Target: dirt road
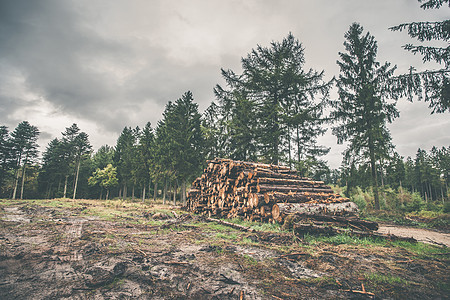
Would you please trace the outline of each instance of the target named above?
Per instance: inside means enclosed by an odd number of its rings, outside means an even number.
[[[432,244],[450,247],[450,234],[436,231],[418,228],[414,228],[396,225],[380,224],[378,232],[386,234],[391,234],[403,237],[414,237],[417,241]]]

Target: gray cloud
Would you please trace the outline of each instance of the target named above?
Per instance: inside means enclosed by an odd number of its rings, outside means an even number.
[[[182,1],[144,0],[129,1],[47,0],[33,1],[0,1],[0,121],[11,128],[27,118],[44,132],[40,142],[43,148],[50,138],[57,136],[74,121],[90,135],[92,143],[97,147],[105,143],[114,144],[123,126],[142,126],[149,120],[155,126],[167,102],[177,100],[186,90],[191,90],[201,109],[205,109],[214,97],[212,90],[216,83],[221,83],[220,67],[240,71],[240,59],[259,44],[266,46],[273,40],[280,40],[290,31],[304,44],[306,56],[306,67],[325,71],[327,79],[339,73],[336,63],[338,51],[343,51],[343,36],[351,22],[358,21],[377,38],[379,49],[379,60],[383,62],[387,60],[398,65],[400,72],[405,72],[411,64],[422,69],[421,59],[401,50],[401,45],[411,41],[406,34],[388,31],[387,27],[408,21],[448,18],[448,10],[422,11],[416,1],[406,0],[391,1],[387,0],[373,1],[350,0],[346,1],[274,1],[252,0],[246,1],[186,0]],[[425,104],[407,103],[401,105],[401,117],[390,126],[396,147],[402,155],[410,155],[419,147],[430,148],[433,144],[450,145],[449,131],[436,128],[450,128],[448,116],[430,116]],[[336,146],[335,138],[328,134],[320,141],[333,148],[329,158],[333,167],[339,166],[341,146]],[[420,126],[423,119],[429,126]]]

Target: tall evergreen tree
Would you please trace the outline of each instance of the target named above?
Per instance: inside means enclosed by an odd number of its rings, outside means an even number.
[[[103,145],[93,154],[92,159],[94,169],[103,169],[109,164],[113,164],[114,150],[114,148],[108,145]]]
[[[232,127],[229,131],[234,137],[236,141],[241,143],[255,140],[256,153],[251,154],[265,161],[276,164],[283,161],[291,161],[291,145],[293,136],[297,137],[297,145],[298,157],[302,157],[307,153],[311,155],[320,155],[315,145],[313,151],[307,147],[300,147],[302,140],[312,141],[323,133],[319,126],[324,122],[321,118],[323,106],[313,100],[319,94],[326,95],[329,88],[329,83],[323,83],[323,73],[312,70],[306,71],[302,68],[305,62],[303,45],[290,33],[282,42],[272,42],[269,48],[258,46],[247,57],[242,59],[243,74],[239,75],[230,70],[222,70],[222,75],[228,85],[227,91],[218,84],[214,90],[224,110],[223,116],[231,116],[231,120],[227,125]],[[302,131],[300,129],[312,127],[315,130]],[[230,148],[235,146],[231,144]]]
[[[414,67],[410,67],[410,73],[393,78],[392,83],[392,88],[396,91],[412,100],[414,95],[429,103],[429,108],[432,109],[432,113],[437,113],[450,112],[450,19],[433,22],[415,22],[405,23],[389,28],[394,31],[401,31],[406,30],[409,36],[418,40],[422,44],[418,45],[408,44],[403,46],[404,49],[413,53],[422,55],[424,63],[431,61],[443,65],[443,68],[436,70],[428,70],[421,72],[416,72]],[[423,5],[419,6],[424,9],[438,9],[444,6],[450,7],[450,0],[418,0]],[[437,47],[436,41],[447,43],[447,47]],[[427,46],[426,42],[431,42]]]
[[[219,157],[230,157],[228,149],[226,149],[228,136],[224,117],[222,113],[222,108],[213,101],[208,108],[204,111],[202,118],[202,129],[203,135],[205,139],[205,155],[207,159],[213,159]]]
[[[17,194],[17,190],[19,182],[19,177],[21,174],[21,185],[20,198],[23,199],[24,186],[27,166],[34,161],[37,157],[38,152],[37,148],[38,148],[37,140],[40,132],[36,126],[32,126],[28,121],[21,121],[15,129],[11,134],[12,151],[15,162],[15,171],[16,173],[13,193],[12,198],[15,199]]]
[[[137,148],[138,165],[137,166],[138,170],[139,180],[142,186],[142,200],[145,200],[146,191],[146,187],[150,185],[150,181],[153,170],[154,146],[154,135],[152,127],[150,122],[148,122],[141,131]]]
[[[173,103],[169,102],[163,114],[163,118],[158,124],[156,138],[158,160],[167,175],[181,182],[182,198],[184,204],[185,201],[186,187],[186,183],[196,177],[202,168],[204,159],[204,140],[201,129],[201,116],[198,110],[198,105],[193,102],[193,94],[189,91]]]
[[[6,126],[0,126],[0,195],[3,195],[3,190],[5,187],[6,181],[8,177],[8,171],[12,168],[12,163],[11,142],[8,129]]]
[[[38,176],[38,181],[40,188],[41,193],[45,198],[49,198],[55,195],[55,191],[59,192],[59,187],[62,180],[66,174],[67,167],[67,163],[64,158],[64,152],[61,141],[56,138],[49,142],[42,156],[42,164],[41,169]],[[59,183],[57,188],[55,189],[54,184]]]
[[[369,33],[363,34],[363,27],[359,24],[353,23],[345,34],[346,41],[344,43],[346,53],[339,52],[340,59],[337,63],[341,71],[338,81],[339,100],[330,101],[334,109],[331,114],[331,118],[339,123],[333,129],[333,134],[337,136],[338,143],[349,142],[345,154],[346,160],[358,155],[370,163],[375,200],[375,208],[380,209],[378,192],[377,165],[380,158],[387,155],[393,147],[389,131],[386,126],[387,122],[391,122],[399,115],[394,103],[390,104],[386,101],[386,83],[393,74],[395,68],[390,68],[389,62],[382,65],[376,61],[377,44],[373,36]]]
[[[60,145],[63,149],[63,155],[66,166],[65,184],[64,191],[64,198],[67,194],[67,190],[68,178],[72,172],[74,176],[73,181],[73,194],[72,198],[75,199],[77,191],[79,176],[80,172],[80,168],[82,161],[88,157],[92,148],[86,133],[81,131],[77,124],[74,123],[69,127],[62,133],[61,145]]]
[[[80,167],[82,163],[82,161],[90,157],[90,154],[92,147],[88,139],[88,135],[84,132],[80,132],[75,139],[74,144],[74,148],[73,148],[75,159],[75,181],[74,186],[73,199],[77,198],[76,197],[77,190],[79,177],[80,173]]]
[[[118,138],[117,143],[115,148],[114,159],[114,164],[117,168],[119,183],[122,188],[122,197],[125,198],[127,197],[127,190],[130,183],[132,183],[133,177],[133,171],[135,155],[136,137],[135,131],[130,127],[125,127]]]

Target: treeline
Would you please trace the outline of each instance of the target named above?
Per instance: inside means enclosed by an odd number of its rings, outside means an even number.
[[[141,128],[124,127],[114,147],[104,145],[93,155],[87,135],[74,124],[65,130],[60,137],[51,141],[42,155],[42,163],[37,162],[36,141],[39,130],[24,121],[11,134],[3,125],[2,130],[1,191],[3,197],[22,197],[111,197],[154,197],[161,190],[163,199],[181,197],[184,202],[187,185],[201,172],[207,159],[219,157],[286,165],[296,170],[302,175],[346,186],[348,196],[355,187],[370,188],[374,197],[374,208],[380,208],[380,193],[388,186],[418,192],[427,200],[446,199],[448,194],[449,148],[432,149],[430,154],[419,149],[416,159],[409,158],[405,160],[396,153],[387,125],[400,116],[395,101],[403,96],[412,99],[417,96],[429,102],[432,112],[443,113],[450,111],[449,98],[449,58],[445,49],[421,46],[420,51],[410,45],[406,49],[424,55],[424,61],[433,60],[446,66],[442,69],[394,76],[395,66],[377,61],[377,42],[360,24],[354,23],[345,34],[344,51],[339,53],[340,74],[329,81],[324,80],[324,72],[305,68],[304,47],[291,33],[280,42],[272,42],[269,47],[258,46],[242,59],[242,73],[221,69],[225,85],[217,85],[214,90],[216,99],[201,115],[191,93],[187,92],[178,100],[167,104],[161,119],[153,129],[150,123]],[[410,36],[422,40],[449,40],[447,22],[401,24],[392,30],[408,29]],[[339,142],[347,145],[340,170],[330,170],[322,157],[331,150],[318,144],[317,139],[325,133],[329,126]],[[440,8],[442,1],[429,1],[422,8]],[[329,95],[332,88],[337,88],[339,99],[331,99]],[[326,108],[331,112],[325,115]]]

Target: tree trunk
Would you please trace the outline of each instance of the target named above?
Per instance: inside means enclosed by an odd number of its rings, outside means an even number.
[[[354,216],[358,216],[359,210],[356,204],[352,202],[344,202],[342,203],[333,203],[329,204],[317,203],[279,203],[275,204],[272,208],[272,217],[275,219],[283,218],[288,215],[296,214],[311,215],[335,215]]]
[[[154,185],[154,191],[153,200],[156,201],[158,188],[158,182],[155,182]]]
[[[164,183],[163,194],[163,204],[164,206],[166,201],[167,185],[167,181],[168,180],[164,179]]]
[[[12,199],[15,200],[17,192],[18,183],[19,179],[19,167],[16,171],[16,174],[14,182],[14,187],[13,192]]]
[[[66,198],[67,192],[67,186],[68,176],[70,175],[66,175],[65,178],[65,182],[64,189],[63,198]]]
[[[146,188],[145,184],[144,183],[142,194],[142,202],[144,203],[145,202]]]
[[[73,198],[74,200],[76,197],[77,186],[78,182],[79,172],[81,161],[81,156],[78,160],[76,174],[74,187]]]
[[[100,187],[101,188],[100,199],[101,201],[102,199],[103,189],[104,188]],[[106,200],[107,200],[107,199],[106,198]]]
[[[177,187],[177,183],[178,182],[174,181],[173,188],[173,205],[176,205],[176,197]]]
[[[21,189],[21,193],[20,198],[22,201],[23,197],[24,187],[25,179],[26,167],[26,163],[24,163],[22,170],[22,176]]]
[[[122,198],[123,198],[124,201],[127,197],[127,185],[128,184],[124,183],[123,194]]]
[[[135,194],[135,185],[133,182],[132,191],[132,202],[134,202]]]
[[[186,182],[184,179],[182,182],[182,192],[181,190],[182,195],[181,195],[183,207],[184,206],[186,205]]]
[[[109,189],[107,189],[106,200],[108,200],[109,194]]]
[[[373,140],[369,137],[369,151],[371,168],[372,180],[372,184],[374,196],[374,199],[375,209],[378,210],[380,209],[379,195],[378,190],[377,173],[376,166],[376,162],[374,150]]]

